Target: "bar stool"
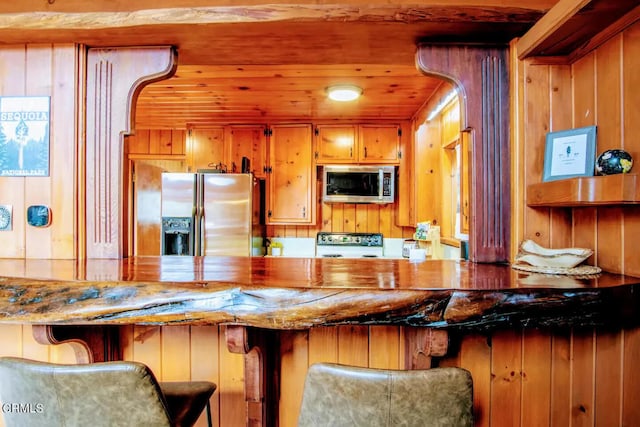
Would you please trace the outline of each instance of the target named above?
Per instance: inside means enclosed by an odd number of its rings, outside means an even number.
[[[0,361],[0,400],[3,404],[3,416],[7,427],[17,426],[44,427],[65,425],[110,427],[117,426],[192,426],[206,407],[210,427],[211,425],[209,399],[215,391],[216,384],[206,381],[172,382],[158,383],[152,371],[144,364],[137,362],[109,362],[74,365],[53,364],[18,358],[2,357]]]
[[[309,368],[305,382],[301,411],[298,422],[298,427],[332,427],[424,426],[473,427],[473,400],[472,379],[469,371],[459,368],[436,368],[425,370],[395,370],[364,368],[325,363],[317,363]]]

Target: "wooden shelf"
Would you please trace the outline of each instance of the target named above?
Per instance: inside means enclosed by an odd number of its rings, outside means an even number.
[[[519,59],[535,56],[545,56],[568,57],[571,62],[589,51],[615,34],[634,23],[639,18],[640,8],[636,0],[559,0],[531,29],[518,40],[517,47]]]
[[[635,204],[640,204],[640,179],[637,174],[618,174],[616,175],[575,178],[534,184],[527,186],[526,202],[529,207],[568,207]]]

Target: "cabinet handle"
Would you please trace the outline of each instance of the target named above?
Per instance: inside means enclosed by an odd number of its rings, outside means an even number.
[[[350,147],[350,151],[349,156],[351,159],[353,156],[353,149],[354,148]]]
[[[305,218],[306,218],[306,207],[302,207],[302,217]]]
[[[367,158],[367,148],[365,145],[364,150],[364,158]]]

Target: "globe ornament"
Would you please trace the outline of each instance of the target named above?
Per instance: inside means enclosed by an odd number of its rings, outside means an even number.
[[[596,173],[599,175],[610,175],[623,173],[627,173],[631,170],[633,163],[632,156],[626,151],[618,149],[611,150],[608,150],[599,155],[596,162]]]

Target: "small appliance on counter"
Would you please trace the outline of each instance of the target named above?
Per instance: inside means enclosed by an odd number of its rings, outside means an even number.
[[[418,249],[419,245],[417,241],[412,239],[406,239],[403,241],[402,252],[402,257],[405,258],[410,258],[410,254],[412,249]]]

